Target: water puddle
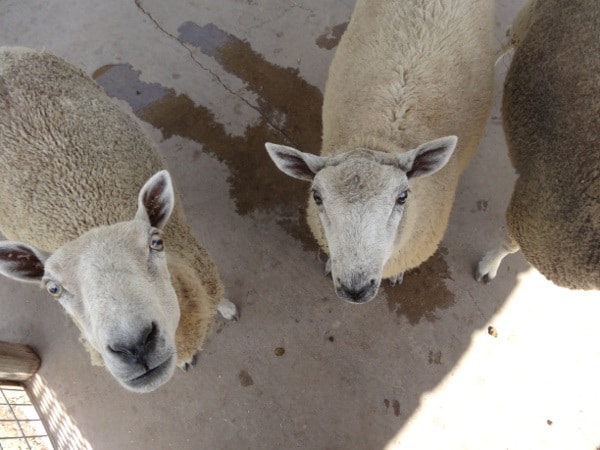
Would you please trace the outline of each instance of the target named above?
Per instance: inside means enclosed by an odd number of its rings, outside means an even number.
[[[445,286],[444,279],[451,279],[450,269],[444,257],[448,253],[445,248],[441,247],[435,254],[419,267],[406,273],[402,285],[393,287],[384,281],[382,286],[386,296],[389,310],[396,315],[399,323],[403,315],[411,325],[416,325],[423,319],[433,322],[439,319],[436,312],[441,309],[447,309],[455,304],[454,294]]]
[[[338,45],[340,40],[348,25],[348,21],[340,24],[336,25],[330,29],[327,29],[325,33],[319,36],[316,41],[317,46],[323,49],[330,50],[334,48]]]
[[[188,97],[155,83],[146,83],[140,80],[140,73],[126,63],[100,67],[93,76],[109,95],[126,101],[140,118],[161,130],[165,139],[175,135],[190,139],[202,144],[204,151],[214,155],[228,166],[231,172],[229,180],[230,192],[239,214],[244,215],[257,211],[275,212],[282,227],[295,238],[301,240],[306,249],[316,249],[315,244],[304,217],[308,188],[308,184],[286,176],[278,170],[267,155],[263,144],[268,141],[296,146],[306,151],[319,151],[321,143],[321,117],[322,95],[319,89],[309,84],[300,77],[296,69],[283,68],[266,61],[263,56],[254,51],[249,44],[211,24],[201,26],[188,21],[179,27],[179,38],[182,43],[196,47],[219,62],[226,71],[245,81],[248,89],[259,95],[258,108],[263,117],[260,122],[246,129],[244,136],[231,136],[225,130],[224,126],[216,121],[213,113],[202,105],[197,105]]]

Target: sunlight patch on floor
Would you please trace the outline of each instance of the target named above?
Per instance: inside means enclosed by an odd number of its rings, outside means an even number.
[[[600,328],[596,326],[600,313],[600,296],[599,292],[571,291],[553,285],[533,268],[520,275],[518,283],[501,310],[492,318],[487,326],[473,334],[470,346],[456,366],[435,389],[422,395],[420,406],[407,423],[387,445],[386,450],[446,448],[461,449],[519,449],[538,448],[551,449],[580,448],[596,449],[600,444],[600,432],[594,422],[600,415],[600,405],[588,389],[600,380]],[[487,288],[493,289],[493,281]]]

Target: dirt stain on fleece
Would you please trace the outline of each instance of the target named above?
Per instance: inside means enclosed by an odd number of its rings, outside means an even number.
[[[439,319],[435,311],[441,309],[447,309],[456,303],[454,295],[446,286],[444,280],[451,279],[450,270],[444,258],[448,250],[441,246],[435,254],[419,267],[406,273],[401,285],[392,287],[384,280],[382,284],[387,300],[389,310],[396,315],[399,323],[401,317],[405,317],[411,325],[416,325],[423,319],[433,322]]]

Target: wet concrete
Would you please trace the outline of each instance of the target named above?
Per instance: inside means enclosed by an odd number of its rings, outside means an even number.
[[[302,241],[306,250],[318,250],[305,220],[307,191],[305,183],[283,175],[273,164],[264,149],[264,143],[278,141],[277,132],[265,119],[256,126],[248,127],[244,136],[236,137],[227,134],[223,126],[215,121],[214,115],[206,108],[193,103],[190,98],[154,83],[142,83],[138,73],[129,64],[102,66],[91,75],[105,90],[107,94],[127,102],[139,117],[161,131],[164,139],[177,135],[202,144],[203,150],[215,155],[231,169],[229,180],[231,197],[235,199],[237,212],[244,215],[256,210],[267,212],[276,211],[279,216],[278,223],[292,236]],[[320,145],[320,108],[322,97],[319,91],[302,80],[293,71],[281,69],[267,63],[244,43],[211,24],[204,27],[188,22],[179,27],[181,41],[201,48],[204,53],[231,68],[231,61],[235,61],[238,68],[260,66],[264,69],[250,75],[247,69],[232,69],[234,73],[252,81],[248,84],[253,87],[266,85],[264,99],[271,100],[265,104],[286,112],[281,134],[294,136],[296,141]],[[443,280],[450,277],[448,266],[442,257],[448,251],[442,247],[436,254],[420,267],[407,273],[400,290],[384,284],[389,309],[398,317],[405,316],[413,325],[423,318],[434,321],[436,308],[448,309],[454,302],[454,296],[446,287]],[[245,54],[251,62],[246,65],[240,64],[245,58],[227,58],[226,55]],[[319,112],[310,114],[308,121],[304,115],[306,107]],[[289,82],[295,95],[286,95]],[[296,103],[300,97],[304,100],[299,109]],[[284,103],[275,99],[284,99],[290,103]],[[289,141],[290,145],[298,145],[295,141]],[[287,126],[291,121],[293,128]],[[319,133],[315,135],[315,127]]]
[[[334,48],[338,45],[340,39],[347,27],[348,23],[349,22],[345,22],[334,26],[330,29],[328,28],[327,32],[319,36],[316,40],[316,44],[321,48],[325,49],[330,50]]]
[[[247,128],[244,136],[231,136],[207,108],[196,104],[188,97],[154,83],[145,83],[139,80],[139,73],[128,64],[108,65],[98,68],[92,75],[109,95],[126,101],[140,118],[160,130],[165,139],[175,135],[187,138],[202,144],[204,150],[215,155],[231,169],[231,175],[228,179],[231,186],[230,192],[241,215],[256,211],[277,211],[281,216],[279,222],[292,235],[302,240],[307,248],[313,247],[313,240],[304,220],[297,220],[304,215],[307,192],[306,184],[283,175],[272,163],[265,150],[264,142],[276,142],[296,146],[308,151],[317,151],[320,147],[322,93],[315,87],[310,85],[299,76],[297,70],[282,68],[268,62],[260,55],[253,51],[249,44],[221,30],[213,24],[201,26],[187,21],[178,28],[180,42],[198,47],[204,54],[215,58],[226,71],[239,77],[247,83],[249,89],[257,94],[261,117],[260,122]]]
[[[383,286],[387,298],[387,302],[390,312],[395,314],[397,318],[405,317],[411,325],[415,325],[422,319],[432,322],[439,320],[438,309],[447,309],[455,304],[455,295],[446,287],[445,280],[451,279],[450,269],[444,258],[448,251],[442,246],[433,256],[420,266],[405,274],[401,287],[390,286],[384,282]]]
[[[420,267],[406,274],[402,286],[383,286],[377,298],[366,305],[350,306],[336,298],[330,279],[322,276],[324,257],[315,244],[304,219],[308,184],[282,175],[268,158],[263,144],[267,140],[317,152],[321,136],[320,109],[328,64],[348,22],[353,2],[191,1],[127,1],[56,0],[51,6],[24,1],[0,4],[0,38],[2,43],[43,47],[84,68],[106,91],[139,117],[166,157],[193,230],[217,262],[229,298],[240,306],[242,319],[233,325],[218,318],[195,368],[186,373],[179,370],[168,384],[150,395],[133,395],[119,388],[103,368],[92,367],[78,340],[78,331],[56,303],[34,287],[0,279],[0,339],[30,344],[44,361],[34,385],[39,402],[46,398],[45,415],[56,418],[50,426],[62,448],[147,448],[254,449],[277,448],[335,449],[432,448],[595,448],[600,442],[596,421],[600,411],[596,403],[600,332],[595,325],[598,309],[594,296],[555,288],[528,267],[520,255],[509,257],[492,286],[476,285],[471,276],[479,254],[494,244],[514,180],[500,128],[498,89],[493,112],[478,152],[461,180],[448,230],[438,252]],[[501,39],[521,0],[498,0],[496,36]],[[499,64],[496,85],[500,88],[507,61]],[[492,324],[497,337],[487,332]]]

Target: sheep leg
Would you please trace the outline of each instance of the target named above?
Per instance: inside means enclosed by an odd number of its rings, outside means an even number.
[[[506,30],[505,37],[495,55],[495,64],[497,65],[504,55],[519,45],[531,23],[533,13],[539,0],[529,0],[518,12],[511,26]]]
[[[390,286],[394,286],[402,284],[404,275],[404,272],[402,272],[394,276],[388,278],[388,279]]]
[[[326,277],[331,275],[331,260],[332,259],[328,258],[325,264],[324,274]]]
[[[519,251],[520,247],[509,235],[505,229],[503,240],[498,247],[487,252],[479,262],[475,272],[475,279],[481,283],[487,283],[495,278],[499,267],[504,257],[515,252]]]
[[[218,305],[218,310],[222,317],[227,320],[236,321],[240,318],[238,312],[236,305],[227,299],[223,297]]]
[[[505,36],[501,43],[494,56],[495,66],[497,66],[500,61],[507,54],[515,47],[515,43],[513,40],[512,29],[508,28],[506,31]]]
[[[187,372],[188,370],[196,365],[197,361],[197,356],[195,353],[190,360],[190,361],[184,363],[182,369]]]

